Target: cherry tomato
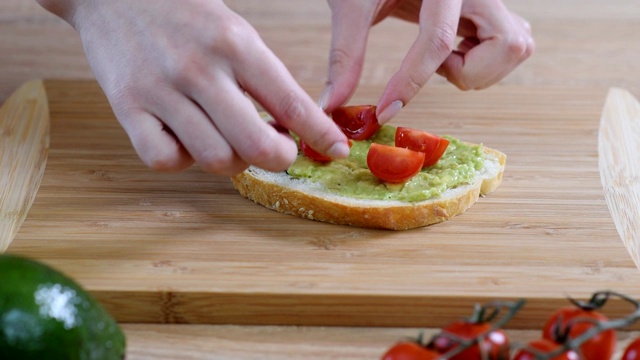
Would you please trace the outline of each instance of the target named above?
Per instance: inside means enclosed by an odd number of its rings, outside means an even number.
[[[331,161],[333,159],[316,151],[310,147],[307,143],[300,139],[299,143],[300,149],[304,155],[317,162],[323,163],[327,163]]]
[[[387,352],[382,356],[381,360],[434,360],[439,358],[440,354],[437,353],[426,348],[415,342],[408,341],[404,341],[398,343],[387,350]]]
[[[426,154],[423,166],[426,167],[434,165],[442,156],[446,150],[450,142],[449,140],[427,132],[406,127],[397,127],[395,135],[395,146],[406,148],[416,151],[424,152]]]
[[[497,329],[488,333],[482,340],[450,358],[450,360],[472,360],[481,359],[496,360],[509,358],[509,339],[501,329]],[[491,324],[486,322],[474,322],[467,320],[460,320],[452,323],[442,329],[443,334],[435,337],[431,344],[433,349],[442,354],[445,354],[461,345],[454,337],[458,337],[466,340],[476,338],[487,331],[491,328]],[[486,358],[481,355],[486,353]],[[451,337],[446,335],[453,335]]]
[[[626,347],[622,357],[621,360],[640,360],[640,338],[638,338],[633,341]]]
[[[514,355],[513,360],[535,360],[536,356],[535,349],[541,353],[548,353],[557,349],[561,345],[550,340],[546,339],[540,339],[530,342],[526,347],[521,349]],[[581,359],[578,353],[572,350],[569,350],[549,360],[577,360]],[[531,351],[527,348],[535,350]]]
[[[569,306],[557,310],[547,321],[543,328],[543,338],[557,342],[563,342],[562,337],[574,338],[579,336],[594,326],[593,321],[606,321],[607,317],[594,310],[586,309],[576,306]],[[598,334],[584,343],[580,347],[580,351],[585,360],[608,360],[613,356],[616,345],[616,335],[614,329],[610,329]],[[571,329],[566,329],[568,324]],[[560,328],[557,327],[560,323]]]
[[[424,160],[425,154],[407,149],[380,144],[372,143],[367,155],[367,164],[370,170],[375,176],[384,181],[392,183],[399,183],[407,180],[414,176],[421,170]]]
[[[360,105],[358,106],[351,106],[341,107],[333,111],[331,115],[334,121],[342,130],[347,137],[353,140],[366,140],[370,138],[379,130],[381,126],[378,121],[376,115],[376,106],[372,105]]]

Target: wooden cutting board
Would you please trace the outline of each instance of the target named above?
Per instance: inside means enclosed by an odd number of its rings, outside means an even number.
[[[37,199],[9,251],[42,260],[71,275],[94,294],[122,322],[147,322],[435,327],[471,313],[472,303],[527,298],[526,307],[508,324],[512,327],[538,327],[553,308],[567,304],[566,295],[584,299],[596,290],[611,289],[640,298],[640,275],[616,231],[605,201],[598,171],[598,124],[607,89],[513,87],[499,86],[480,92],[461,92],[449,86],[428,87],[396,119],[394,124],[417,127],[497,148],[509,155],[503,184],[496,192],[482,199],[464,214],[442,224],[403,232],[371,230],[314,222],[276,213],[239,196],[227,178],[216,177],[195,168],[176,174],[156,173],[142,166],[97,84],[90,81],[45,81],[51,114],[50,154]],[[381,88],[360,89],[351,103],[371,103],[377,101]],[[606,309],[613,317],[631,311],[622,301],[611,301]],[[308,86],[308,91],[316,97],[322,88]]]

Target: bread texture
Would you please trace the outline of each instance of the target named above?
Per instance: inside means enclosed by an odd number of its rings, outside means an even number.
[[[481,195],[489,194],[500,186],[506,162],[506,155],[499,151],[483,146],[485,160],[482,169],[478,170],[472,183],[447,190],[438,197],[418,202],[409,202],[393,200],[372,200],[358,199],[330,193],[320,184],[307,180],[292,177],[285,172],[270,172],[253,166],[232,178],[233,184],[241,195],[265,207],[281,213],[297,216],[301,218],[337,224],[369,228],[397,230],[406,230],[430,225],[448,220],[455,216],[463,213],[475,203]]]

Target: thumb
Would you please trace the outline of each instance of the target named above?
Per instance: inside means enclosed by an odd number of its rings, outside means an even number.
[[[347,101],[355,91],[361,75],[369,31],[371,26],[375,7],[369,2],[346,0],[328,0],[332,13],[332,36],[329,57],[328,76],[325,88],[320,97],[319,104],[326,112],[330,112]]]

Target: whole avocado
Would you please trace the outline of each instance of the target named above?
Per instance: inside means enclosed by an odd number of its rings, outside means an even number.
[[[95,299],[70,278],[50,267],[37,261],[14,255],[0,254],[0,359],[31,359],[100,360],[123,359],[125,355],[125,336],[118,324]]]

